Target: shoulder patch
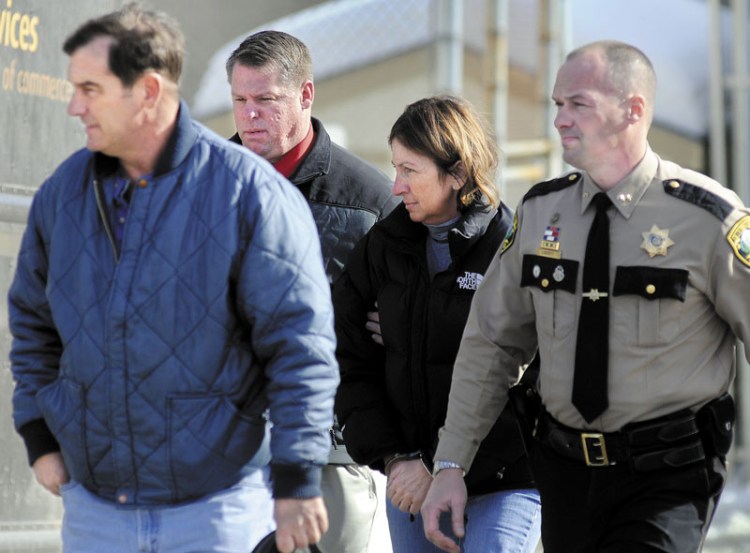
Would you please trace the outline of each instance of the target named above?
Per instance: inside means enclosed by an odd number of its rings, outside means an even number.
[[[573,172],[558,178],[536,184],[524,195],[522,203],[533,197],[544,195],[561,190],[578,182],[582,175],[580,172]]]
[[[726,201],[717,195],[701,187],[676,179],[663,180],[664,191],[669,195],[693,204],[709,212],[722,221],[733,211],[733,207]]]
[[[499,255],[502,255],[513,244],[517,230],[518,226],[518,221],[517,214],[514,213],[513,221],[512,225],[508,230],[502,243],[499,250]]]
[[[746,215],[735,223],[728,233],[726,237],[736,256],[741,262],[750,267],[750,215]]]

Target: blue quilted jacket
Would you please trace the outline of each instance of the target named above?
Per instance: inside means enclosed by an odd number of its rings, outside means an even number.
[[[323,267],[316,229],[304,198],[266,162],[192,122],[183,103],[175,132],[161,155],[152,180],[133,191],[120,252],[115,249],[101,189],[117,161],[82,149],[66,160],[42,186],[34,198],[9,295],[9,317],[13,339],[11,362],[16,385],[13,398],[15,424],[25,441],[31,462],[45,453],[60,449],[71,477],[104,498],[124,504],[142,505],[178,503],[226,488],[240,479],[251,467],[271,462],[276,497],[308,497],[319,495],[320,468],[327,460],[334,394],[338,381],[329,286]]]

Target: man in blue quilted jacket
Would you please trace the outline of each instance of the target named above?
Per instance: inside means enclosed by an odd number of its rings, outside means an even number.
[[[276,523],[278,550],[288,553],[318,541],[329,525],[320,487],[321,468],[327,462],[334,392],[338,381],[329,287],[315,225],[303,196],[264,160],[193,122],[177,90],[185,43],[177,26],[166,16],[130,3],[120,10],[85,23],[65,41],[73,93],[67,110],[84,124],[88,146],[64,161],[40,188],[33,201],[9,296],[15,424],[27,447],[29,460],[39,484],[63,499],[63,550],[78,553],[249,551]]]

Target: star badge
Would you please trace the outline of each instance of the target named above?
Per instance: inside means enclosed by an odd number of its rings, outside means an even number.
[[[651,259],[657,255],[667,256],[667,249],[674,244],[674,241],[669,238],[669,229],[660,229],[654,224],[649,231],[641,233],[644,239],[640,247],[646,251]]]

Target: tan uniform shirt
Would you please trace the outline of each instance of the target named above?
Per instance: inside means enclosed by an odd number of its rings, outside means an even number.
[[[695,409],[726,391],[734,377],[736,335],[744,342],[746,358],[750,339],[750,212],[734,193],[707,177],[661,159],[649,150],[641,163],[625,179],[609,190],[610,246],[609,409],[588,425],[571,402],[578,319],[581,304],[583,263],[587,237],[595,212],[591,199],[599,191],[586,174],[574,173],[538,187],[552,190],[535,196],[533,188],[517,211],[515,235],[509,236],[490,266],[474,298],[454,370],[447,417],[435,458],[457,462],[467,469],[479,444],[507,400],[507,390],[518,377],[518,366],[528,362],[538,346],[541,360],[539,391],[546,409],[555,419],[573,428],[617,431],[630,422],[655,418],[686,407]]]

